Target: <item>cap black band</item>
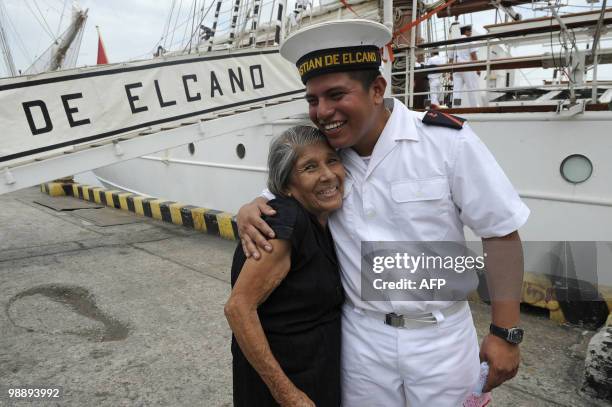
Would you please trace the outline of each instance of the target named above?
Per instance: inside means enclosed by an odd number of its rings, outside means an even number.
[[[303,83],[305,84],[312,77],[324,74],[349,71],[373,69],[378,69],[381,64],[381,56],[379,48],[375,46],[357,46],[350,47],[320,50],[315,51],[305,55],[298,60],[296,64]]]

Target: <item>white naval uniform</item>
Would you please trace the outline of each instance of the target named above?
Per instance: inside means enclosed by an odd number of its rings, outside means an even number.
[[[478,74],[474,71],[468,71],[464,72],[457,72],[453,73],[453,101],[460,99],[462,104],[452,107],[478,107],[481,103],[480,92],[469,91],[478,89]],[[478,48],[465,48],[453,52],[455,61],[461,63],[472,62],[471,53],[478,51]],[[467,38],[464,34],[461,38]]]
[[[438,105],[440,104],[440,100],[444,100],[444,96],[441,79],[442,77],[442,73],[431,73],[427,75],[429,83],[429,89],[430,93],[429,97],[432,104]],[[435,55],[426,60],[426,65],[442,65],[446,63],[446,59],[440,55]]]
[[[403,406],[460,406],[477,382],[479,367],[477,338],[468,307],[434,325],[416,329],[394,328],[366,314],[362,310],[402,314],[429,312],[439,315],[441,310],[455,303],[448,301],[426,302],[365,302],[360,298],[361,241],[464,241],[463,226],[467,225],[480,237],[503,236],[515,231],[525,223],[530,213],[489,151],[466,123],[461,130],[429,125],[420,122],[424,114],[410,111],[399,101],[393,99],[393,111],[374,149],[368,164],[351,148],[343,149],[340,153],[347,171],[343,207],[331,215],[329,221],[341,269],[342,282],[350,305],[345,304],[343,312],[342,373],[343,407]]]

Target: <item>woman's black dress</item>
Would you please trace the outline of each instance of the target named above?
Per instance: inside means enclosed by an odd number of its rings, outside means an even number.
[[[309,214],[294,198],[278,198],[268,202],[277,212],[276,216],[264,218],[276,234],[276,238],[291,241],[291,268],[286,277],[258,309],[259,317],[273,354],[291,381],[312,399],[318,407],[340,406],[340,310],[344,299],[334,247],[329,230],[324,230],[313,215]],[[278,406],[266,385],[244,356],[234,337],[232,337],[234,406]],[[234,255],[231,273],[231,282],[233,287],[246,259],[240,243]]]

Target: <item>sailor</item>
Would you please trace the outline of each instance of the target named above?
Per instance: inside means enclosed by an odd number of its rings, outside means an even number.
[[[201,42],[204,41],[208,41],[213,34],[214,34],[214,31],[209,27],[202,24],[201,24],[199,28],[200,30],[199,39]]]
[[[293,12],[290,17],[291,26],[295,26],[299,24],[302,18],[302,14],[306,11],[308,7],[312,7],[312,0],[296,0]]]
[[[306,90],[310,118],[339,152],[346,169],[343,207],[331,215],[328,223],[334,239],[347,301],[343,307],[342,326],[342,405],[350,407],[373,406],[460,406],[471,393],[479,379],[479,358],[489,363],[490,371],[484,391],[488,391],[515,376],[519,362],[519,301],[522,279],[522,257],[517,229],[525,223],[529,212],[489,151],[462,119],[436,111],[414,113],[397,99],[383,99],[387,83],[380,73],[381,58],[379,49],[391,40],[391,31],[381,24],[365,20],[343,20],[308,26],[289,37],[281,47],[281,55],[296,65]],[[491,293],[506,289],[513,293],[500,302],[493,295],[491,334],[485,336],[479,351],[473,320],[464,294],[460,301],[370,301],[362,295],[362,241],[418,242],[445,241],[464,242],[464,225],[483,238],[485,251],[495,242],[502,241],[512,248],[492,251],[485,260]],[[264,235],[273,238],[273,232],[260,217],[262,212],[272,216],[275,212],[265,204],[270,194],[242,207],[237,218],[244,252],[258,259],[260,250],[272,250]]]
[[[440,105],[440,101],[444,101],[444,96],[442,84],[442,73],[430,73],[427,75],[429,82],[430,100],[431,106],[436,106]],[[431,52],[431,57],[427,59],[426,64],[429,68],[430,67],[438,65],[442,65],[446,63],[446,59],[438,53],[440,51],[435,50]]]
[[[476,91],[478,88],[478,83],[479,71],[465,71],[463,72],[457,72],[453,73],[453,107],[478,107],[480,104],[480,94]],[[451,62],[464,63],[472,62],[478,60],[477,54],[478,48],[462,48],[452,52],[450,56]],[[472,37],[472,25],[467,25],[460,27],[461,38]]]
[[[301,12],[305,11],[307,8],[312,6],[312,4],[311,0],[296,0],[295,4],[295,8],[294,8],[298,13]]]

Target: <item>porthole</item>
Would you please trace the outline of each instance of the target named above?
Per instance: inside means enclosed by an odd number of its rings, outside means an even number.
[[[241,143],[236,146],[236,153],[239,158],[242,159],[245,157],[246,151],[245,146]]]
[[[192,155],[194,155],[195,151],[195,147],[194,143],[189,143],[188,148],[189,153]]]
[[[593,170],[593,166],[590,160],[586,156],[579,154],[574,154],[565,158],[561,163],[560,170],[562,177],[567,181],[571,183],[576,184],[584,182],[591,177]]]

